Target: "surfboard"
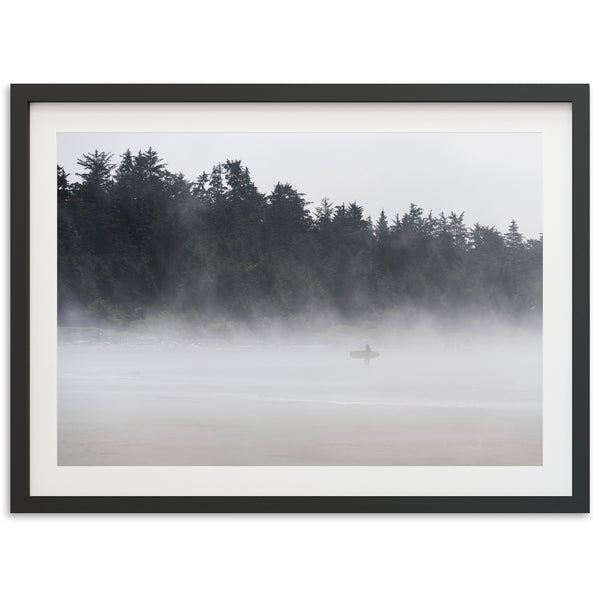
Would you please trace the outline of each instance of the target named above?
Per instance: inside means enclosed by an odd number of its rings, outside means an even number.
[[[366,351],[353,351],[349,353],[352,358],[364,359],[368,356],[367,355]],[[371,350],[369,358],[371,359],[379,357],[379,353]]]

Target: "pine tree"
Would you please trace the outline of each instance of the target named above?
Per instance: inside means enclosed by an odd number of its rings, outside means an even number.
[[[401,218],[398,213],[390,224],[383,210],[374,224],[357,202],[334,205],[325,197],[311,216],[305,196],[290,184],[277,183],[267,196],[258,190],[247,167],[238,160],[226,160],[189,182],[183,174],[171,173],[154,149],[133,153],[127,149],[115,169],[111,155],[97,150],[80,158],[80,180],[72,184],[64,170],[57,166],[59,320],[69,306],[80,305],[89,317],[127,324],[144,315],[167,310],[179,316],[207,319],[215,317],[246,319],[272,315],[295,317],[317,307],[337,310],[342,316],[365,318],[407,305],[451,312],[459,309],[499,311],[505,314],[541,315],[542,238],[525,240],[513,220],[506,235],[478,223],[468,230],[462,212],[423,217],[423,210],[414,203]]]
[[[386,243],[389,237],[389,228],[386,215],[383,209],[379,217],[374,229],[376,238],[379,243]]]
[[[329,198],[322,198],[320,205],[316,209],[315,213],[317,226],[322,229],[329,225],[331,223],[334,212],[333,204],[330,202]]]
[[[82,159],[77,159],[77,164],[84,169],[82,173],[76,173],[82,180],[81,188],[85,190],[90,195],[98,193],[100,191],[104,192],[108,190],[111,182],[111,175],[114,164],[112,162],[113,154],[104,152],[100,152],[96,149],[93,153],[84,154]]]
[[[506,245],[509,250],[514,251],[518,250],[522,246],[523,242],[523,237],[519,230],[518,226],[515,220],[511,220],[508,231],[505,235]]]
[[[61,204],[68,202],[71,196],[71,186],[68,180],[68,176],[63,167],[57,166],[57,195],[58,203]]]

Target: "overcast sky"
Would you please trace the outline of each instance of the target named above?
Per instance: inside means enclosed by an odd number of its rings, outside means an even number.
[[[81,168],[75,163],[83,154],[95,150],[114,153],[115,159],[128,148],[135,152],[151,147],[159,152],[171,172],[184,174],[190,181],[225,159],[240,159],[249,169],[253,180],[261,192],[268,193],[276,182],[289,183],[302,192],[313,210],[324,196],[336,204],[358,202],[375,221],[382,209],[392,218],[397,213],[404,214],[412,202],[435,214],[464,211],[466,224],[493,225],[504,232],[513,217],[526,237],[537,237],[542,231],[542,138],[538,133],[60,133],[58,137],[58,161],[74,181]]]

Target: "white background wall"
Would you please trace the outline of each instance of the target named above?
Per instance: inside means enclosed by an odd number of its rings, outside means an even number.
[[[58,0],[54,2],[13,2],[3,7],[0,53],[2,126],[0,172],[6,200],[0,212],[6,240],[0,245],[2,278],[8,289],[8,250],[9,82],[475,82],[588,82],[592,84],[592,181],[599,170],[594,168],[595,118],[599,111],[598,20],[593,2],[508,1],[493,3],[474,0],[390,2],[278,1],[172,2],[74,1]],[[7,489],[0,515],[0,584],[6,598],[240,598],[449,598],[472,599],[598,598],[597,556],[600,522],[592,478],[592,515],[390,516],[9,516]],[[8,292],[2,295],[2,377],[8,398]],[[7,488],[8,441],[1,445],[3,478]],[[597,362],[595,349],[599,328],[593,314],[592,367]],[[592,409],[592,435],[599,433],[597,410]],[[592,444],[592,466],[598,465],[598,444]],[[598,243],[593,244],[593,268],[598,264]],[[592,209],[592,228],[599,227],[596,208]],[[592,278],[592,300],[597,296],[597,277]],[[592,379],[592,404],[599,397]],[[8,409],[3,430],[8,435]]]

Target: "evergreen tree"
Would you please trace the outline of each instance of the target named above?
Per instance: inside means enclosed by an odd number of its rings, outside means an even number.
[[[518,226],[515,220],[511,220],[508,231],[505,235],[506,245],[509,250],[514,251],[518,250],[522,246],[523,242],[523,237],[519,230]]]
[[[77,164],[83,168],[74,184],[62,168],[57,166],[58,284],[59,323],[67,316],[71,307],[81,308],[88,317],[125,324],[147,315],[166,311],[187,318],[211,319],[217,317],[249,319],[273,316],[294,317],[316,309],[333,310],[345,317],[372,318],[386,310],[413,306],[452,314],[458,310],[498,312],[513,315],[541,315],[543,238],[525,240],[513,220],[506,234],[478,223],[468,230],[462,212],[423,217],[423,210],[413,203],[390,223],[384,210],[373,225],[358,202],[334,205],[325,197],[311,216],[305,196],[289,184],[278,182],[267,196],[258,190],[247,167],[238,160],[226,160],[189,182],[182,174],[171,173],[153,148],[133,153],[127,149],[115,166],[112,155],[98,150],[83,155]]]
[[[387,242],[389,235],[389,228],[386,216],[384,210],[382,210],[379,217],[375,227],[375,234],[376,238],[379,243],[384,244]]]

